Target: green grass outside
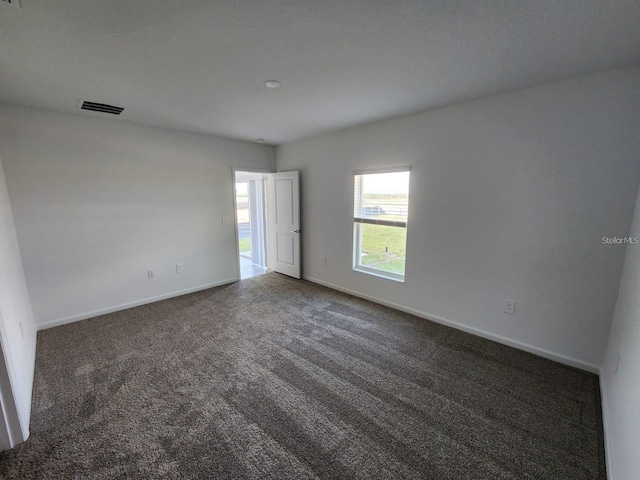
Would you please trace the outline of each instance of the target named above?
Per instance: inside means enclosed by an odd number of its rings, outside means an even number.
[[[239,251],[240,253],[247,252],[251,251],[251,238],[249,237],[244,237],[246,238],[239,239]]]
[[[405,269],[406,247],[406,228],[398,227],[392,227],[362,223],[360,227],[362,235],[362,242],[361,247],[364,254],[361,260],[361,265],[392,273],[404,274]]]

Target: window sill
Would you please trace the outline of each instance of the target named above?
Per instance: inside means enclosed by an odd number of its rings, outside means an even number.
[[[367,268],[365,267],[357,266],[352,269],[357,272],[377,277],[393,281],[400,283],[405,283],[405,277],[400,275],[388,273],[377,270]]]

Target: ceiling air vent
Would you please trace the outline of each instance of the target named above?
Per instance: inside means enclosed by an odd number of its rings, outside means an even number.
[[[125,108],[105,104],[86,101],[83,102],[80,108],[86,110],[116,115],[120,115]]]
[[[18,0],[0,0],[0,3],[12,6],[19,8],[21,8],[20,1]]]

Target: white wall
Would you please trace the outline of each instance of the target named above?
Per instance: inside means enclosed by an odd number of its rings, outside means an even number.
[[[602,363],[624,257],[624,249],[601,245],[601,237],[627,234],[640,176],[640,137],[637,130],[640,120],[640,69],[627,69],[565,81],[302,140],[277,148],[277,170],[301,169],[304,267],[304,277],[381,301],[503,341],[595,371]],[[405,285],[352,271],[352,172],[357,169],[412,165]],[[504,299],[517,300],[515,316],[502,312]]]
[[[24,440],[29,436],[29,423],[36,348],[36,327],[34,322],[18,244],[10,202],[5,181],[2,158],[0,157],[0,345],[0,355],[5,356],[0,362],[0,394],[4,410],[3,415],[9,423],[11,433],[9,447]],[[18,425],[13,422],[17,413]]]
[[[637,479],[640,471],[640,301],[640,245],[630,245],[626,246],[626,256],[604,364],[601,373],[601,385],[603,400],[603,412],[605,423],[605,435],[607,446],[609,479],[630,480]],[[629,237],[640,237],[640,191],[636,203],[634,218]]]
[[[128,123],[0,105],[0,152],[3,156],[9,192],[35,319],[39,327],[56,325],[154,299],[237,280],[236,243],[234,225],[232,167],[272,170],[276,153],[273,147],[214,137],[133,125]],[[177,262],[184,263],[184,273],[177,274],[175,268]],[[147,279],[148,269],[155,270],[156,279]],[[221,225],[223,216],[231,220],[230,225]]]

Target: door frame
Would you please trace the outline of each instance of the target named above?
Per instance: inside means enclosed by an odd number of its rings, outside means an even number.
[[[9,449],[20,443],[26,441],[28,434],[28,430],[24,431],[21,424],[19,406],[16,401],[15,392],[12,386],[12,373],[11,358],[4,353],[7,351],[6,338],[7,336],[4,327],[4,321],[0,311],[0,451]]]
[[[258,175],[267,175],[275,172],[271,171],[273,170],[250,168],[232,167],[232,179],[233,201],[234,235],[237,276],[237,281],[241,280],[241,270],[239,252],[238,224],[237,209],[236,182],[236,173],[239,172],[254,173]],[[265,232],[264,238],[265,244],[265,256],[267,267],[268,268],[269,261],[268,257],[269,253],[267,233]]]

